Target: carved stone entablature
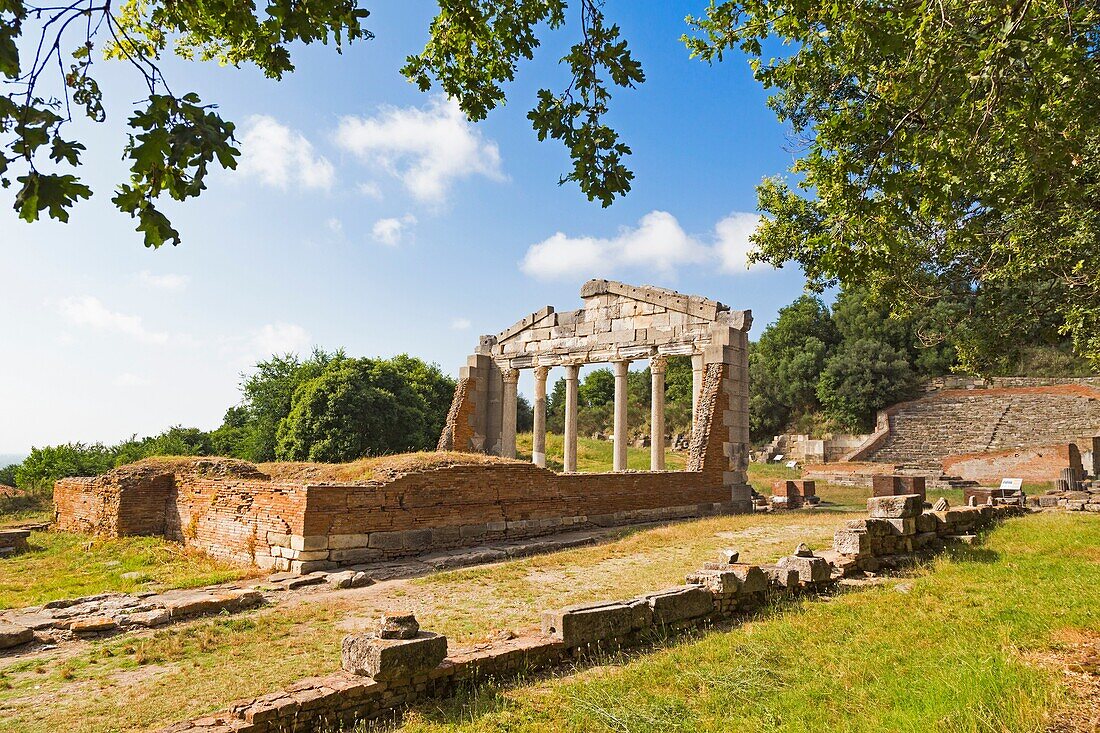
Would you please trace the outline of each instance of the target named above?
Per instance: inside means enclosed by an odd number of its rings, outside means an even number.
[[[479,353],[490,355],[501,367],[523,368],[644,359],[660,355],[681,355],[702,354],[709,346],[726,347],[738,343],[737,333],[747,332],[751,326],[751,311],[734,311],[720,302],[652,286],[634,286],[607,280],[590,280],[582,288],[583,309],[558,313],[550,305],[532,313],[498,334],[480,337]]]

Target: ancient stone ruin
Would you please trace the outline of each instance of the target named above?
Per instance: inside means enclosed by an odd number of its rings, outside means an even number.
[[[192,458],[146,460],[93,478],[65,478],[55,485],[56,528],[110,535],[161,535],[231,561],[303,574],[579,529],[752,511],[751,488],[747,482],[748,428],[747,342],[752,316],[709,299],[596,279],[582,289],[585,308],[561,314],[547,306],[496,336],[486,336],[462,372],[438,453],[383,457],[354,464],[254,464],[228,459]],[[575,474],[577,373],[581,363],[610,362],[616,369],[615,471],[606,473]],[[663,357],[673,354],[691,355],[695,369],[694,426],[687,471],[663,471]],[[648,359],[653,367],[653,471],[626,471],[626,373],[629,360]],[[568,386],[565,473],[545,469],[545,385],[549,369],[564,367]],[[535,454],[533,463],[514,461],[518,368],[536,369]]]
[[[627,443],[627,374],[631,361],[649,360],[652,378],[650,435],[651,471],[664,471],[664,382],[666,358],[671,355],[691,356],[693,371],[693,431],[691,472],[701,470],[706,441],[712,433],[722,433],[722,453],[730,462],[723,479],[732,500],[747,509],[750,497],[746,474],[749,444],[748,409],[748,334],[752,320],[750,311],[734,311],[717,301],[650,286],[634,286],[607,280],[590,280],[582,288],[583,309],[557,313],[550,305],[532,313],[496,335],[481,336],[478,348],[463,367],[449,416],[439,443],[440,450],[485,452],[505,457],[516,456],[517,383],[520,369],[533,369],[535,382],[533,464],[545,467],[545,439],[546,385],[551,368],[563,368],[566,387],[564,471],[576,472],[578,371],[583,364],[611,363],[615,374],[614,435],[614,472],[626,471]]]

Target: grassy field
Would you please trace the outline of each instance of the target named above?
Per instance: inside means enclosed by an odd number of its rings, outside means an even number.
[[[1014,520],[992,534],[985,546],[963,549],[899,584],[844,595],[827,603],[808,601],[784,608],[729,632],[714,633],[632,659],[608,659],[561,677],[505,688],[484,688],[446,703],[422,706],[407,717],[402,733],[522,731],[729,731],[1006,731],[1028,733],[1047,730],[1053,715],[1070,703],[1060,670],[1043,664],[1083,640],[1100,641],[1100,523],[1095,516],[1049,514]]]
[[[71,733],[102,733],[145,729],[217,710],[235,699],[264,694],[307,676],[328,673],[338,668],[340,639],[348,632],[367,629],[383,610],[412,610],[425,629],[445,633],[455,647],[488,638],[498,629],[524,630],[537,627],[540,611],[573,603],[630,596],[683,582],[683,576],[714,557],[719,547],[738,546],[749,561],[767,562],[789,553],[800,540],[819,548],[827,546],[835,527],[849,515],[834,513],[793,513],[762,516],[717,517],[642,530],[623,530],[619,538],[600,545],[356,589],[302,597],[235,617],[197,620],[153,632],[93,642],[77,648],[50,650],[30,660],[0,660],[0,715],[5,733],[42,733],[63,728]]]
[[[36,605],[51,600],[76,597],[110,591],[128,592],[202,586],[244,577],[250,574],[250,569],[228,565],[175,543],[152,537],[101,538],[61,532],[33,532],[29,540],[31,551],[5,559],[0,574],[0,609]]]
[[[577,468],[579,472],[586,473],[611,471],[613,464],[613,443],[609,441],[578,437]],[[560,472],[563,468],[564,440],[562,434],[547,434],[547,467]],[[635,470],[650,470],[650,448],[642,448],[628,447],[628,468]],[[666,470],[682,470],[686,467],[688,456],[687,451],[674,451],[666,449]],[[531,433],[522,433],[517,435],[517,457],[524,460],[531,460],[532,441],[533,437]]]

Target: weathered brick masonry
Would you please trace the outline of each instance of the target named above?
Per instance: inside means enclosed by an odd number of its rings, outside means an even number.
[[[402,472],[386,479],[335,484],[273,480],[250,463],[220,459],[182,459],[145,462],[120,468],[101,477],[64,479],[55,486],[56,522],[59,529],[117,536],[139,534],[162,535],[231,561],[305,572],[479,544],[487,540],[530,537],[584,527],[687,518],[737,510],[724,480],[730,460],[727,430],[710,430],[709,424],[721,425],[727,407],[721,399],[726,366],[717,364],[709,367],[701,401],[706,428],[697,431],[687,471],[560,474],[519,461],[463,462],[463,457]]]

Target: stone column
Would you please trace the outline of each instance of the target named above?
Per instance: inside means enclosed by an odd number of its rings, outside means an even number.
[[[698,407],[699,399],[703,385],[704,365],[704,358],[703,354],[693,354],[691,358],[692,362],[692,430],[694,431],[698,418]]]
[[[613,362],[613,368],[615,379],[614,406],[614,421],[613,470],[617,472],[627,470],[627,423],[628,383],[627,379],[629,362],[624,360]]]
[[[577,447],[578,427],[577,423],[579,368],[577,364],[565,365],[565,401],[564,450],[564,472],[577,472]]]
[[[665,374],[667,361],[665,355],[655,355],[650,362],[651,376],[651,471],[661,471],[665,469],[665,445],[664,441],[665,425]]]
[[[545,366],[535,367],[534,374],[533,437],[532,442],[532,463],[540,467],[546,467],[546,390],[547,378],[550,368]]]
[[[510,368],[502,368],[501,372],[503,380],[501,443],[501,457],[516,458],[517,403],[517,387],[519,370]]]

